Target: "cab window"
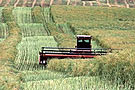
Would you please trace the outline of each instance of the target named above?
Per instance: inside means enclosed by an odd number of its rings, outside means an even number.
[[[78,42],[83,42],[83,40],[78,40]]]
[[[89,40],[84,40],[85,43],[89,43]]]

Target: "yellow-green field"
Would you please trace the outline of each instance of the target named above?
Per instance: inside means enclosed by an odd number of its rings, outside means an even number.
[[[15,8],[11,7],[4,7],[0,8],[0,12],[2,12],[0,15],[0,69],[1,73],[0,74],[0,89],[5,90],[65,90],[65,88],[68,90],[129,90],[134,89],[135,75],[135,36],[135,9],[119,8],[97,7],[68,6],[59,6],[55,5],[48,8],[36,7],[33,8],[29,7],[25,8],[19,7]],[[76,39],[75,37],[79,34],[85,34],[93,36],[92,43],[93,48],[103,48],[122,49],[118,51],[113,51],[113,53],[91,59],[80,59],[82,58],[74,59],[70,59],[68,58],[64,59],[60,59],[54,58],[49,60],[48,64],[46,67],[38,64],[39,60],[39,52],[42,46],[63,47],[74,47],[76,44]]]

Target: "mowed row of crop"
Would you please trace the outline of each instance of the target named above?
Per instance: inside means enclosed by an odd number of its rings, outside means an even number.
[[[39,52],[41,49],[41,47],[46,47],[44,46],[48,47],[47,46],[57,47],[57,44],[52,36],[35,36],[31,37],[26,37],[22,38],[21,44],[20,42],[17,48],[19,51],[18,53],[15,61],[18,66],[17,65],[18,70],[33,70],[38,69],[38,65],[40,67],[38,60],[39,60]]]
[[[21,78],[22,78],[23,83],[25,83],[25,85],[22,85],[22,88],[29,88],[26,86],[29,86],[27,82],[34,82],[39,81],[52,79],[63,78],[67,77],[68,76],[61,73],[53,72],[47,70],[46,71],[44,66],[40,65],[39,64],[38,59],[39,61],[39,51],[41,51],[41,47],[57,47],[57,42],[55,41],[53,36],[47,36],[47,32],[46,31],[47,27],[43,27],[46,26],[41,23],[24,23],[21,21],[20,20],[19,26],[21,27],[22,31],[22,35],[23,37],[21,42],[17,47],[17,48],[19,52],[17,55],[15,65],[16,63],[16,67],[20,72],[22,76]],[[48,16],[49,14],[46,10],[44,16],[46,21],[49,20]],[[33,89],[37,89],[35,88],[30,88]],[[25,17],[22,18],[25,19]]]
[[[72,7],[64,6],[52,6],[51,10],[52,12],[52,14],[56,23],[63,23],[67,22],[71,24],[71,25],[77,29],[97,29],[113,30],[111,29],[116,30],[116,29],[120,30],[134,30],[135,28],[135,18],[134,20],[135,14],[135,9],[119,8],[115,8],[99,7],[85,7],[75,6],[77,7],[70,6]],[[66,14],[63,14],[64,13]]]
[[[4,39],[5,40],[8,35],[8,28],[7,24],[3,23],[0,23],[0,41],[1,43]],[[1,17],[1,16],[0,15],[0,17]]]
[[[3,7],[0,7],[0,22],[2,22],[2,13]]]
[[[32,16],[31,9],[33,8],[29,7],[17,7],[13,9],[13,14],[17,23],[32,23],[33,21],[32,20]]]
[[[69,90],[126,90],[130,88],[125,88],[119,85],[107,83],[104,82],[106,81],[101,81],[101,79],[97,77],[90,77],[84,76],[86,77],[81,76],[83,77],[75,77],[63,78],[51,80],[47,80],[35,81],[30,82],[32,81],[30,81],[23,84],[24,86],[24,88],[22,89],[27,90],[39,90],[43,89],[48,90],[66,90],[64,89]]]
[[[8,33],[7,34],[8,30],[7,24],[3,23],[0,23],[0,38],[4,38],[2,39],[6,38],[6,37]]]
[[[35,81],[33,82],[37,81],[48,80],[58,79],[61,78],[65,78],[70,77],[68,75],[60,72],[55,72],[47,70],[46,70],[42,69],[44,70],[40,70],[28,71],[23,71],[21,72],[23,77],[22,78],[23,83],[24,83]]]
[[[8,35],[8,29],[6,24],[2,23],[0,23],[0,42],[2,42]]]
[[[20,26],[22,33],[23,38],[24,37],[35,36],[47,36],[47,33],[43,25],[44,24],[36,23],[19,23],[18,25]]]
[[[33,22],[32,13],[32,8],[28,8],[27,6],[27,8],[17,7],[18,8],[14,8],[12,13],[14,14],[15,18],[16,21],[21,29],[22,36],[22,40],[19,44],[17,48],[19,52],[18,51],[18,56],[16,58],[16,63],[18,66],[17,65],[18,70],[33,70],[38,69],[38,67],[41,69],[39,65],[38,66],[39,61],[38,63],[39,56],[39,52],[41,49],[41,47],[51,45],[51,44],[55,46],[57,46],[57,44],[53,38],[53,36],[48,37],[47,34],[46,29],[45,29],[43,24],[39,23],[31,23]],[[50,43],[47,41],[51,41]]]
[[[50,8],[42,8],[42,13],[46,22],[49,23],[49,22],[53,22],[53,20],[50,12]]]

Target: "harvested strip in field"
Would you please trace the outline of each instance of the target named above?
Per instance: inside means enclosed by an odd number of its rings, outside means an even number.
[[[32,18],[31,9],[33,8],[29,7],[16,7],[15,9],[14,7],[13,14],[17,23],[32,23]]]
[[[50,8],[42,8],[43,15],[45,20],[47,21],[45,22],[53,22],[50,11]]]
[[[20,70],[35,70],[35,69],[37,70],[39,68],[43,68],[38,64],[39,62],[38,63],[39,57],[39,52],[41,49],[41,47],[48,47],[46,46],[53,47],[57,47],[57,42],[55,41],[53,36],[36,36],[32,37],[28,37],[22,38],[21,44],[20,42],[18,46],[17,45],[18,52],[15,62],[17,64],[17,68]]]
[[[104,82],[106,81],[101,80],[97,77],[90,77],[84,76],[86,77],[71,77],[63,79],[63,78],[52,80],[48,80],[34,81],[28,82],[23,84],[22,86],[23,90],[32,90],[30,89],[35,90],[66,90],[64,89],[69,90],[100,90],[98,89],[103,90],[116,90],[120,88],[120,85],[115,85]],[[126,89],[121,87],[121,90],[126,90]]]
[[[23,37],[34,36],[46,36],[47,34],[46,30],[44,28],[43,24],[37,23],[27,23],[25,24],[19,24],[20,28],[21,28],[22,34]]]
[[[3,23],[0,23],[0,38],[6,38],[7,34],[8,28],[7,24]]]
[[[22,76],[23,76],[22,79],[23,82],[34,81],[47,80],[56,79],[69,77],[67,75],[63,73],[57,72],[46,70],[36,70],[34,71],[25,71],[21,72]]]
[[[0,22],[2,22],[2,11],[4,7],[0,7]]]

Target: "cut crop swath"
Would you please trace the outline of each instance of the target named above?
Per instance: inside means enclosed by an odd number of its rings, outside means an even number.
[[[50,8],[42,8],[43,15],[46,22],[53,22],[50,10]]]
[[[4,7],[0,7],[0,22],[2,22],[2,11]]]
[[[2,39],[6,38],[8,30],[8,28],[7,24],[4,23],[0,23],[0,38],[4,38]]]
[[[26,90],[43,90],[41,89],[48,90],[64,90],[66,87],[66,90],[99,90],[97,89],[104,90],[116,90],[120,88],[120,85],[106,83],[106,82],[97,77],[90,77],[84,76],[86,77],[81,76],[83,77],[71,77],[63,79],[63,78],[51,80],[47,80],[33,81],[27,82],[22,85],[23,89]],[[126,90],[129,88],[125,88],[121,87],[122,90]]]
[[[20,42],[18,46],[17,45],[18,53],[15,61],[17,65],[17,68],[20,70],[32,70],[36,69],[36,70],[41,66],[37,65],[39,64],[38,60],[39,60],[38,56],[39,58],[39,52],[41,49],[41,47],[46,47],[44,46],[48,47],[46,46],[51,47],[57,47],[57,44],[54,39],[53,36],[36,36],[32,37],[28,37],[22,38],[21,44]]]
[[[21,29],[23,38],[24,37],[33,36],[46,36],[47,34],[46,30],[44,28],[43,24],[37,23],[27,23],[23,24],[24,23],[20,24],[19,25]]]
[[[29,7],[24,7],[26,8],[22,7],[17,7],[13,10],[13,14],[15,18],[16,22],[21,23],[32,23],[32,18],[31,9],[33,8]]]
[[[23,71],[21,72],[23,76],[22,81],[23,79],[23,82],[35,81],[46,80],[50,80],[54,79],[65,78],[69,76],[63,73],[50,71],[48,70],[35,70],[33,71]]]

